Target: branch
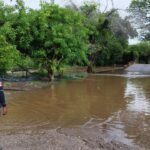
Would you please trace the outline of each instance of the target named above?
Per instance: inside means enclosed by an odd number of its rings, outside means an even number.
[[[76,4],[71,0],[69,0],[69,1],[75,10],[78,10],[78,8]]]

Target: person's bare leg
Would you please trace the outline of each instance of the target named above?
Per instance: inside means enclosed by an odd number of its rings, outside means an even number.
[[[2,114],[5,115],[7,114],[7,107],[5,107],[7,106],[3,107]]]

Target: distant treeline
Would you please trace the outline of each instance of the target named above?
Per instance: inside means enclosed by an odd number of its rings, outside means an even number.
[[[26,8],[23,0],[17,0],[14,6],[4,4],[3,0],[0,0],[0,74],[3,75],[7,73],[7,71],[20,70],[36,69],[42,72],[46,71],[49,80],[52,80],[55,71],[61,72],[65,65],[71,65],[91,66],[95,65],[100,66],[117,64],[122,65],[127,63],[130,61],[138,61],[148,63],[150,55],[150,42],[143,42],[137,45],[128,46],[128,38],[137,36],[137,32],[132,27],[127,18],[123,19],[121,18],[116,10],[112,10],[104,12],[99,11],[97,3],[85,3],[81,6],[77,8],[74,4],[69,4],[65,7],[61,7],[52,3],[41,2],[39,9],[34,9]]]

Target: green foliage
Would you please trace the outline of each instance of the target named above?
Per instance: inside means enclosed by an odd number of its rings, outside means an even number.
[[[139,61],[142,63],[146,63],[146,64],[150,63],[150,42],[146,41],[148,42],[142,42],[138,45],[140,50],[139,55],[140,53]]]
[[[42,3],[41,5],[41,9],[37,11],[35,16],[34,21],[32,24],[32,28],[34,40],[32,41],[33,51],[33,55],[36,61],[43,67],[52,75],[55,70],[55,69],[59,68],[64,64],[70,63],[74,64],[76,63],[81,64],[83,61],[83,63],[87,61],[86,55],[87,51],[87,46],[86,44],[87,38],[86,34],[87,30],[84,26],[83,23],[83,17],[77,12],[68,8],[60,8],[59,6],[46,3]],[[35,12],[32,12],[31,15],[33,14],[33,16]]]
[[[32,48],[31,45],[30,46],[32,40],[33,40],[31,28],[32,24],[31,22],[32,18],[30,15],[29,10],[25,8],[24,2],[21,0],[17,0],[17,3],[15,7],[15,11],[14,13],[15,15],[11,22],[12,26],[12,30],[14,31],[15,35],[14,39],[10,41],[12,42],[12,43],[16,45],[17,49],[23,54],[27,55],[31,55],[32,51],[31,53]]]
[[[4,36],[0,35],[0,75],[2,75],[6,74],[6,71],[11,70],[17,65],[17,62],[19,58],[19,53],[16,49],[15,46],[12,45],[6,42],[6,40]]]
[[[130,45],[125,52],[124,55],[123,59],[125,63],[128,63],[130,61],[135,61],[141,63],[150,63],[150,43],[148,42],[141,42],[141,43],[134,45]]]
[[[101,13],[98,9],[98,5],[94,3],[86,3],[82,6],[81,6],[79,11],[85,16],[85,25],[88,29],[89,45],[89,55],[90,65],[105,65],[118,64],[122,62],[123,53],[126,48],[127,48],[128,44],[128,38],[136,36],[136,32],[131,26],[131,25],[128,20],[124,19],[122,19],[116,11],[112,10],[108,12],[104,13]]]
[[[21,71],[27,71],[27,73],[29,69],[34,68],[35,64],[32,59],[31,57],[21,54],[20,55],[20,56],[17,62],[17,66],[16,66],[15,70],[21,70],[19,71],[23,70]]]
[[[123,57],[123,62],[124,64],[128,64],[129,62],[134,61],[134,62],[139,60],[139,50],[140,52],[138,45],[129,45],[126,51],[124,52]]]
[[[27,70],[31,68],[36,69],[38,68],[41,72],[47,71],[48,76],[50,80],[52,79],[55,71],[62,72],[64,65],[84,65],[88,64],[93,65],[107,65],[118,64],[122,63],[123,54],[131,55],[130,52],[132,52],[134,57],[138,57],[139,55],[143,56],[144,54],[138,51],[138,56],[135,56],[136,51],[130,48],[126,50],[128,46],[128,38],[136,36],[135,30],[131,26],[127,19],[122,19],[116,11],[112,10],[105,13],[101,13],[98,8],[98,4],[93,2],[86,2],[83,6],[79,7],[60,7],[52,1],[50,3],[42,2],[41,0],[40,8],[37,10],[26,8],[23,0],[17,0],[15,6],[5,5],[2,0],[0,0],[0,63],[1,61],[0,68],[4,74],[7,70],[18,69],[29,71]],[[148,56],[148,52],[144,52],[147,53]]]

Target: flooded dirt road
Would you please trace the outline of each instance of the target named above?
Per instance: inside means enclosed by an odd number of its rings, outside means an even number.
[[[47,87],[26,91],[6,92],[9,111],[8,115],[4,117],[0,117],[0,145],[5,150],[13,149],[17,150],[28,149],[41,149],[45,150],[49,149],[60,150],[81,149],[85,150],[92,149],[90,150],[97,149],[145,149],[150,150],[150,145],[149,141],[150,135],[150,75],[143,75],[136,73],[128,73],[122,74],[106,74],[92,75],[82,80],[66,81],[57,82]]]

